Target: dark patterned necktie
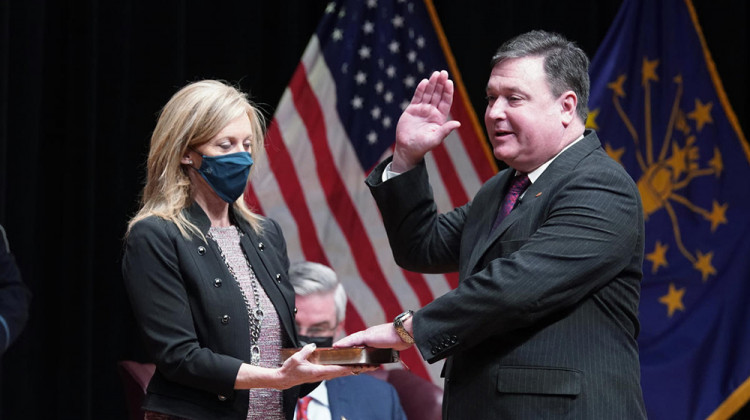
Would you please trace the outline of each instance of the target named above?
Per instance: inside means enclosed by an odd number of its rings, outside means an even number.
[[[527,174],[520,173],[514,178],[508,191],[503,199],[491,231],[494,231],[495,229],[501,222],[511,211],[515,206],[519,197],[522,195],[525,190],[531,183],[531,182]]]

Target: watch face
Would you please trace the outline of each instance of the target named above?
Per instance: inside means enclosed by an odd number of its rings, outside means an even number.
[[[402,324],[405,319],[413,314],[414,313],[410,310],[409,310],[400,314],[395,318],[394,322],[398,322],[396,323]]]

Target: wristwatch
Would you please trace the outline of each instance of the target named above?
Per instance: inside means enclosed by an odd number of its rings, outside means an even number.
[[[414,344],[414,338],[408,333],[404,327],[403,323],[414,315],[412,310],[407,310],[394,318],[393,325],[397,333],[403,342],[410,344]]]

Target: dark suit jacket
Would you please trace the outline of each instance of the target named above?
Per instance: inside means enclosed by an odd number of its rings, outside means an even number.
[[[127,239],[123,263],[123,275],[136,319],[145,337],[147,349],[158,367],[149,385],[143,408],[193,419],[245,419],[248,408],[248,391],[233,390],[240,364],[251,359],[247,310],[237,283],[233,279],[214,241],[205,242],[197,236],[185,239],[174,224],[158,217],[150,217],[134,224]],[[279,316],[283,329],[282,335],[285,346],[297,346],[297,340],[294,322],[294,291],[288,280],[288,256],[280,227],[271,218],[263,221],[263,236],[256,235],[246,222],[235,216],[234,221],[242,231],[241,245],[260,283],[272,302]],[[187,210],[187,215],[205,235],[211,223],[199,205],[195,204]],[[292,419],[299,387],[284,391],[284,407],[287,418]]]
[[[353,419],[364,420],[407,420],[394,387],[388,383],[368,375],[359,375],[357,376],[345,376],[326,381],[332,420]]]
[[[493,232],[489,232],[514,170],[504,170],[488,181],[469,204],[442,215],[437,215],[424,164],[385,183],[379,181],[386,162],[366,179],[382,213],[395,259],[405,269],[424,272],[458,271],[461,279],[458,288],[436,299],[415,314],[413,325],[418,350],[430,363],[447,357],[445,371],[444,419],[645,419],[641,388],[637,342],[639,324],[637,316],[644,245],[644,224],[639,192],[631,177],[603,151],[595,133],[589,131],[583,139],[558,156],[530,187],[514,209]]]
[[[21,333],[28,319],[31,296],[31,292],[22,280],[20,271],[13,255],[10,251],[4,229],[0,225],[0,355],[2,355]]]

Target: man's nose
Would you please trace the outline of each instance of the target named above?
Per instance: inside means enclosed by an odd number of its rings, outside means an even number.
[[[488,105],[488,116],[493,119],[504,119],[505,115],[506,105],[504,101],[500,99],[494,101],[492,105]]]

